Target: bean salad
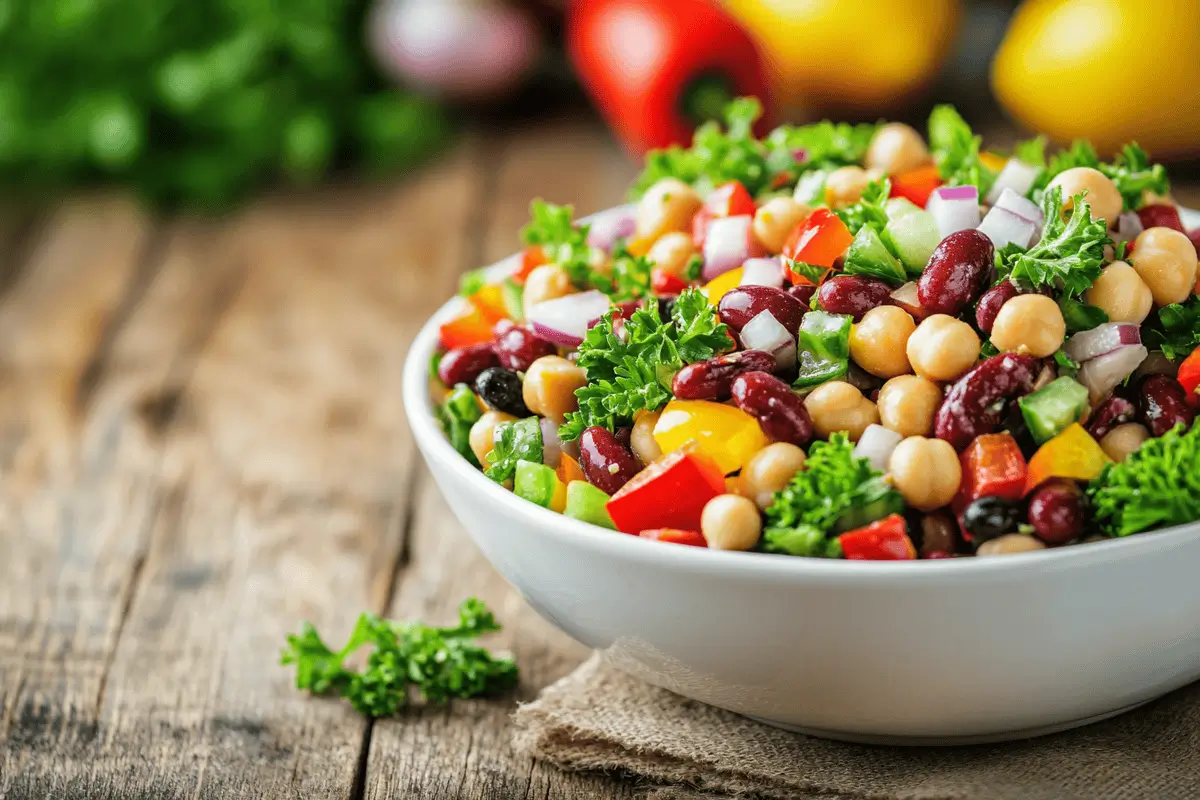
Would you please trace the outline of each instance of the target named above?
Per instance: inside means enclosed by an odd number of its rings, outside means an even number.
[[[652,152],[631,194],[635,202],[579,222],[570,207],[534,201],[521,252],[501,264],[463,276],[461,310],[441,325],[431,376],[437,418],[454,449],[492,479],[531,503],[614,531],[677,545],[827,558],[902,560],[1013,554],[1139,533],[1200,520],[1200,349],[1200,230],[1186,232],[1164,169],[1133,143],[1105,161],[1085,140],[1050,154],[1042,138],[1021,142],[1009,153],[986,149],[952,106],[934,109],[926,137],[900,123],[787,125],[756,138],[757,101],[742,98],[729,107],[725,124],[706,123],[691,146]]]

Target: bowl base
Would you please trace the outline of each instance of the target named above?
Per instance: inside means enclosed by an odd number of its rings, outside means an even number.
[[[1054,734],[1105,720],[1127,712],[1146,704],[1155,698],[1150,699],[1088,717],[1050,725],[1004,732],[961,736],[882,736],[825,730],[793,725],[755,716],[750,718],[767,725],[814,737],[858,744],[907,747],[946,746],[958,746],[999,743]]]

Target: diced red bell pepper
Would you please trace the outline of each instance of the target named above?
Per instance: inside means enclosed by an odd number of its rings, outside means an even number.
[[[612,496],[606,507],[619,531],[636,534],[648,529],[667,528],[686,530],[700,530],[701,515],[706,502],[725,491],[725,476],[714,460],[700,452],[693,442],[659,457],[637,474]]]
[[[668,528],[659,528],[640,531],[639,537],[663,542],[707,548],[707,541],[701,532]]]
[[[703,249],[709,225],[716,218],[742,216],[753,216],[756,211],[754,200],[742,183],[738,181],[729,181],[719,186],[709,194],[702,207],[693,218],[692,236],[697,248]]]
[[[841,219],[828,209],[818,208],[790,234],[783,251],[786,258],[821,267],[832,268],[837,260],[843,256],[853,241],[853,236]],[[809,284],[813,282],[789,269],[789,274],[794,284]]]
[[[440,326],[439,331],[440,344],[444,349],[449,350],[492,341],[494,336],[493,329],[496,320],[491,320],[480,311],[478,307],[471,306],[454,318]]]
[[[521,262],[517,271],[512,275],[512,279],[519,284],[523,284],[531,272],[537,267],[548,263],[541,246],[533,246],[528,248],[523,252]]]
[[[1146,205],[1136,211],[1143,228],[1148,229],[1154,227],[1166,227],[1186,234],[1177,208],[1173,205],[1161,203]]]
[[[943,184],[936,165],[929,165],[904,172],[891,177],[891,187],[890,196],[906,198],[918,206],[924,208],[932,192]]]
[[[971,502],[984,496],[993,496],[1012,501],[1022,498],[1028,471],[1028,465],[1015,439],[1009,433],[997,433],[978,436],[961,455],[962,479],[955,505],[964,508]]]
[[[1189,405],[1200,408],[1200,347],[1191,353],[1181,364],[1177,376],[1178,382],[1182,385],[1186,392]]]
[[[868,525],[848,532],[837,537],[845,557],[849,560],[914,560],[917,556],[916,548],[907,534],[907,528],[903,515],[893,514]]]
[[[657,267],[651,270],[651,286],[654,293],[659,296],[674,295],[680,294],[688,287],[688,283],[679,277]]]

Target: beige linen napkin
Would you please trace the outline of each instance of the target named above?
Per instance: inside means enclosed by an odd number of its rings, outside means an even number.
[[[688,789],[776,798],[933,799],[1093,800],[1108,799],[1195,800],[1200,797],[1200,684],[1195,684],[1125,715],[1075,731],[1007,744],[951,748],[886,748],[833,742],[786,732],[631,679],[595,656],[515,713],[516,743],[519,750],[570,770],[621,771],[680,788],[660,796],[692,796]]]

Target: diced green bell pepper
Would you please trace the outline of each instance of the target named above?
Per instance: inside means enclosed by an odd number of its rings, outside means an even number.
[[[610,497],[601,490],[584,481],[571,481],[567,487],[566,506],[563,515],[610,529],[616,530],[616,526],[606,509]]]
[[[798,352],[799,374],[794,384],[797,388],[812,387],[829,380],[842,377],[848,371],[849,341],[852,319],[849,315],[832,314],[822,311],[810,311],[804,315],[798,334]]]

